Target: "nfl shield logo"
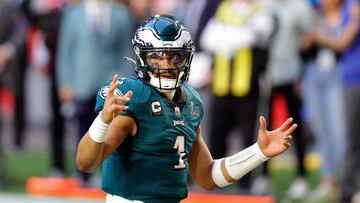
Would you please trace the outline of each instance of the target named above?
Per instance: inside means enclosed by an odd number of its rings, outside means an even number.
[[[177,107],[174,107],[175,114],[178,116],[180,116],[181,112],[179,107],[175,106]]]

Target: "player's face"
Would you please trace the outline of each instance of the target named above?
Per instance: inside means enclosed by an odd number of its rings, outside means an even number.
[[[148,65],[149,65],[154,68],[154,69],[153,73],[155,77],[158,77],[172,79],[176,79],[178,74],[179,74],[179,70],[178,68],[182,66],[185,62],[185,54],[182,52],[174,52],[168,51],[170,52],[151,52],[147,53],[146,57]]]

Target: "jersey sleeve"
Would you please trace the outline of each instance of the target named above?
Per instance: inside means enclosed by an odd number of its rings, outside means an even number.
[[[121,78],[117,81],[119,81],[119,85],[117,89],[115,90],[114,94],[118,96],[122,96],[126,94],[129,90],[133,92],[133,94],[130,100],[125,105],[129,106],[129,110],[125,111],[121,111],[123,112],[120,114],[126,115],[133,114],[131,113],[135,111],[137,105],[146,102],[150,95],[150,91],[148,86],[146,85],[141,81],[137,79],[129,78]],[[111,81],[107,81],[105,84],[98,92],[96,101],[95,112],[98,113],[102,110],[105,103],[106,98],[108,95],[109,90],[109,86]]]

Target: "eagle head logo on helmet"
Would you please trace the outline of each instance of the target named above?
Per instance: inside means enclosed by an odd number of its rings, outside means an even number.
[[[138,28],[132,40],[133,48],[136,58],[137,65],[135,70],[140,79],[162,92],[166,92],[173,91],[185,83],[189,79],[191,61],[195,50],[189,31],[179,20],[172,16],[168,15],[156,15],[151,17]],[[162,53],[167,52],[179,53],[184,59],[175,66],[178,71],[177,77],[169,79],[170,78],[155,77],[154,71],[164,70],[169,68],[161,68],[148,64],[146,57],[148,53]]]

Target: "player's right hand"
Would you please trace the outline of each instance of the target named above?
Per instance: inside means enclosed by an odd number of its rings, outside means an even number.
[[[128,91],[124,96],[119,96],[114,94],[115,91],[119,85],[118,76],[119,75],[115,74],[111,82],[109,87],[109,91],[102,111],[101,120],[105,123],[109,124],[112,122],[113,118],[120,114],[120,112],[129,109],[127,108],[129,107],[124,104],[129,101],[132,95],[132,91]]]

